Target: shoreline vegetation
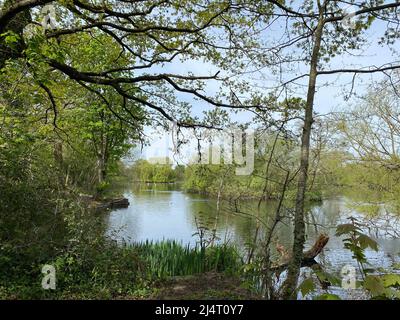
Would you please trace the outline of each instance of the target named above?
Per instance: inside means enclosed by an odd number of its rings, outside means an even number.
[[[142,159],[135,162],[131,167],[129,171],[129,176],[132,183],[144,184],[177,185],[182,190],[188,193],[196,194],[226,200],[234,199],[247,200],[280,200],[280,191],[278,190],[266,193],[261,189],[266,178],[260,178],[253,175],[246,177],[237,177],[234,173],[235,167],[226,165],[211,165],[207,166],[201,165],[187,165],[189,166],[178,165],[174,167],[170,164],[154,164]],[[315,189],[307,191],[307,197],[309,201],[321,201],[323,197],[322,190]],[[294,190],[287,191],[287,198],[294,197]],[[225,178],[222,181],[219,177],[223,171]],[[230,184],[230,189],[224,186]]]
[[[339,217],[326,216],[320,225],[334,233],[360,276],[354,283],[371,299],[400,299],[400,274],[384,268],[370,268],[367,251],[379,251],[377,237],[400,239],[400,223],[392,224],[392,218],[400,220],[400,65],[398,54],[400,5],[399,0],[353,1],[319,1],[123,0],[1,0],[0,5],[0,299],[138,299],[158,296],[187,296],[193,287],[193,298],[227,298],[253,295],[271,300],[318,299],[339,299],[328,286],[341,286],[342,274],[331,274],[311,262],[302,270],[310,234],[315,232],[325,247],[328,236],[319,233],[311,202],[346,193],[353,201]],[[204,195],[213,201],[190,201],[191,209],[205,202],[203,215],[215,224],[207,230],[195,222],[197,248],[170,241],[140,243],[132,245],[117,242],[108,236],[107,216],[111,208],[129,205],[121,193],[133,181],[145,181],[170,186],[177,181],[185,192]],[[218,218],[224,216],[227,234],[232,215],[246,216],[246,251],[215,240]],[[42,268],[47,265],[56,271],[57,290],[45,290]],[[172,158],[140,159],[147,146],[157,155],[170,154]],[[174,207],[171,201],[163,201],[162,206],[185,216],[188,206]],[[215,281],[223,287],[211,286],[211,291],[197,281]],[[183,294],[168,289],[170,281],[173,287],[186,286]],[[374,225],[376,216],[383,216],[386,224]],[[285,261],[285,271],[273,267],[281,260]],[[139,229],[138,221],[131,218],[130,223]],[[189,165],[176,163],[182,156]],[[165,138],[166,146],[161,146],[159,138]]]
[[[41,279],[41,263],[37,262],[31,270],[16,269],[12,268],[7,276],[1,275],[0,299],[153,299],[162,299],[163,295],[171,299],[171,292],[170,283],[196,283],[195,279],[208,275],[219,279],[219,283],[224,285],[211,291],[211,288],[191,292],[190,286],[186,289],[187,298],[195,297],[199,299],[212,298],[220,298],[227,294],[232,298],[241,298],[256,297],[257,293],[251,289],[251,283],[242,277],[241,272],[244,264],[235,248],[227,245],[217,245],[207,248],[191,247],[172,241],[137,243],[132,245],[118,244],[110,240],[97,238],[96,245],[89,243],[85,245],[81,243],[78,247],[70,247],[69,250],[46,262],[55,266],[57,270],[56,290],[43,290],[40,285]],[[243,286],[229,293],[234,284]],[[178,289],[177,295],[183,295]]]
[[[198,299],[243,298],[261,299],[263,296],[258,287],[259,283],[254,279],[261,279],[263,260],[253,253],[257,258],[250,263],[240,256],[236,248],[226,244],[220,244],[207,247],[200,242],[196,248],[190,248],[185,245],[170,241],[141,243],[130,245],[118,243],[104,236],[105,230],[103,215],[88,209],[87,198],[77,195],[73,198],[70,192],[66,194],[57,194],[54,200],[57,204],[58,212],[62,212],[62,218],[54,221],[50,235],[44,228],[40,235],[27,233],[24,238],[15,237],[19,242],[1,245],[0,267],[8,272],[0,276],[0,298],[5,299],[140,299],[185,297]],[[181,167],[177,175],[172,168],[161,168],[163,172],[169,172],[181,177],[180,181],[164,181],[163,185],[174,185],[184,188],[196,182],[200,186],[211,187],[202,190],[215,199],[218,195],[212,187],[212,175],[209,171]],[[137,180],[132,173],[138,171],[135,165],[129,168],[121,166],[102,190],[100,198],[97,191],[93,196],[85,195],[91,199],[101,199],[99,202],[120,197],[120,190]],[[53,264],[57,270],[57,288],[54,292],[41,289],[40,282],[43,276],[40,271],[44,264]],[[349,170],[344,170],[329,179],[339,184],[352,183],[349,174],[359,175],[351,163]],[[39,200],[44,223],[54,215],[54,206]],[[251,184],[252,176],[244,179],[231,176],[232,181],[224,180],[228,184],[236,183],[245,190]],[[212,286],[208,289],[196,283],[205,278],[219,279],[220,288]],[[370,190],[371,195],[376,194],[374,185],[367,184],[364,190]],[[154,172],[161,169],[159,165],[145,165]],[[51,239],[47,248],[42,245],[46,238]],[[173,288],[182,286],[187,289],[174,291]],[[292,202],[290,189],[286,201]],[[239,192],[241,200],[245,200],[245,194]],[[322,194],[333,194],[328,190],[323,190]],[[356,167],[360,172],[364,171],[364,167]],[[359,250],[364,250],[366,244],[362,244]],[[224,195],[220,190],[219,196],[222,200]],[[232,284],[236,286],[238,290],[232,290]],[[192,172],[201,172],[198,176]],[[196,188],[198,194],[201,188]],[[27,241],[32,245],[26,246]],[[330,278],[331,283],[336,282]],[[153,181],[149,184],[157,184]]]
[[[189,298],[208,299],[225,297],[258,299],[262,297],[254,280],[259,272],[257,264],[251,267],[243,261],[236,248],[224,244],[207,247],[200,243],[195,249],[173,241],[139,243],[132,245],[121,244],[104,237],[104,222],[98,214],[90,213],[85,208],[88,202],[81,197],[70,203],[65,209],[69,208],[65,216],[64,224],[61,228],[66,235],[44,256],[39,260],[28,258],[30,249],[21,248],[18,257],[14,255],[12,247],[2,247],[1,267],[10,272],[2,275],[0,290],[0,298],[9,299],[140,299],[185,297]],[[57,289],[53,292],[40,289],[41,265],[49,263],[57,266]],[[125,175],[116,179],[116,191],[105,191],[103,199],[109,199],[109,195],[118,196],[118,186],[123,186],[133,178],[124,168]],[[202,277],[219,279],[220,288],[214,287],[207,289],[195,284]],[[185,181],[174,181],[162,185],[184,185]],[[32,261],[36,267],[24,267],[22,261]],[[174,291],[173,287],[186,287],[183,291]],[[238,285],[239,289],[232,291],[232,283]],[[152,168],[157,171],[157,164]],[[112,182],[108,188],[112,189]],[[82,213],[77,215],[77,211]]]

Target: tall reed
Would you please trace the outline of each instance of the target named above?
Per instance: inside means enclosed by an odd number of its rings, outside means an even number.
[[[161,279],[173,276],[180,276],[191,275],[210,271],[225,272],[238,272],[243,264],[243,263],[235,247],[226,245],[217,245],[204,249],[197,246],[195,247],[186,246],[174,240],[168,240],[159,242],[148,241],[131,245],[137,251],[142,258],[145,264],[145,274],[152,279],[156,278]]]

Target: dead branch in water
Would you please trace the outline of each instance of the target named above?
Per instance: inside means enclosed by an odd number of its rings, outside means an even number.
[[[308,250],[304,252],[303,251],[303,256],[301,264],[301,267],[310,267],[316,264],[315,258],[320,254],[328,242],[330,237],[325,234],[320,234],[313,246]],[[278,265],[272,267],[271,270],[273,272],[279,273],[284,271],[288,266],[291,259],[291,255],[287,255]]]

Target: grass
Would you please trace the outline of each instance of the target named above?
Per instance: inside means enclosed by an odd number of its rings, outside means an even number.
[[[43,262],[38,261],[12,272],[8,268],[7,277],[0,276],[0,299],[143,299],[149,298],[157,291],[159,285],[177,277],[181,277],[204,274],[210,272],[234,277],[239,274],[243,264],[235,248],[231,246],[223,245],[214,246],[206,249],[195,247],[186,246],[174,241],[153,242],[149,241],[132,245],[117,245],[111,242],[101,241],[96,245],[81,241],[79,246],[73,247],[47,261],[56,267],[57,287],[55,291],[42,290],[40,283],[43,276],[40,272]]]
[[[191,247],[188,245],[185,246],[178,242],[169,240],[161,242],[156,242],[148,241],[133,245],[134,249],[143,260],[146,267],[145,273],[148,279],[166,279],[167,277],[193,275],[210,271],[221,272],[229,272],[234,273],[240,270],[243,263],[237,251],[234,247],[225,245],[220,245],[207,248]]]

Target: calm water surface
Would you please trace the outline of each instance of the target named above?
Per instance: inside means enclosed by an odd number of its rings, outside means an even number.
[[[253,238],[257,227],[256,219],[249,217],[259,212],[260,220],[267,221],[269,217],[273,216],[276,205],[274,201],[262,204],[261,209],[257,210],[258,201],[250,201],[242,202],[237,208],[241,213],[233,213],[231,204],[224,203],[218,212],[216,200],[199,195],[189,194],[179,190],[176,185],[166,185],[160,186],[148,185],[144,187],[127,189],[123,195],[129,199],[130,204],[129,208],[113,210],[107,217],[108,229],[107,234],[118,241],[133,242],[142,242],[148,240],[159,241],[169,239],[177,240],[185,244],[195,245],[198,238],[195,234],[200,226],[206,227],[210,230],[216,230],[216,234],[221,241],[229,241],[244,249]],[[358,212],[351,208],[351,201],[343,197],[334,197],[308,207],[307,224],[307,244],[311,245],[319,234],[323,232],[329,234],[330,239],[323,253],[317,258],[326,268],[339,272],[343,266],[347,264],[356,265],[349,251],[344,249],[342,240],[334,235],[336,226],[341,223],[347,223],[347,216],[362,216]],[[367,255],[372,267],[390,268],[394,263],[399,261],[400,245],[400,240],[396,238],[377,235],[377,240],[380,246],[379,252],[368,250]],[[283,223],[277,231],[277,238],[273,240],[289,247],[292,240],[292,229],[290,223]],[[391,222],[386,221],[392,228],[397,221]],[[371,234],[375,236],[375,231],[371,229]]]

